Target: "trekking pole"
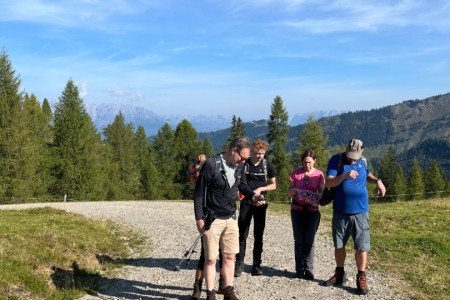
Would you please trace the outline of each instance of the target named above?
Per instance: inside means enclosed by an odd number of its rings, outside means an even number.
[[[180,262],[176,265],[175,266],[174,271],[179,271],[183,263],[187,264],[188,263],[190,262],[191,258],[191,257],[196,251],[195,249],[202,235],[200,234],[195,240],[193,244],[190,247],[184,254],[183,257]]]

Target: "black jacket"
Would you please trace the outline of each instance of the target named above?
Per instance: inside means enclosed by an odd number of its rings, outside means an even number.
[[[238,190],[247,197],[250,197],[254,195],[253,191],[248,187],[245,174],[244,173],[244,164],[240,164],[235,171],[235,184],[230,187],[221,164],[219,154],[210,158],[203,164],[195,189],[194,203],[195,219],[198,220],[203,218],[208,214],[212,214],[215,218],[222,219],[227,219],[235,215],[236,207],[237,192]]]

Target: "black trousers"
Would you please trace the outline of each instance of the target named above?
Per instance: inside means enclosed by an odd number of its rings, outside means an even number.
[[[252,218],[254,219],[254,238],[253,259],[253,263],[260,264],[263,250],[263,237],[265,226],[266,218],[267,204],[259,207],[249,204],[245,202],[241,202],[238,220],[239,234],[239,240],[240,252],[236,256],[236,260],[243,262],[246,254],[246,242],[249,234],[249,230]]]
[[[304,270],[313,273],[314,251],[315,250],[314,243],[315,236],[319,225],[321,216],[319,211],[311,212],[306,210],[300,211],[291,209],[291,216],[295,246],[295,254],[296,274],[303,274]]]

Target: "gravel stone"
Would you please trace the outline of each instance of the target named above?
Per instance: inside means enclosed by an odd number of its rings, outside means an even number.
[[[136,229],[149,239],[149,251],[143,255],[126,260],[125,266],[113,277],[105,279],[98,294],[83,296],[81,300],[115,299],[190,299],[197,261],[200,251],[199,242],[190,262],[181,266],[179,271],[173,271],[180,262],[184,254],[199,236],[195,226],[193,205],[192,201],[106,201],[104,202],[79,202],[2,205],[0,209],[21,209],[48,206],[84,215],[93,218],[113,221],[123,226]],[[353,256],[348,254],[345,269],[349,280],[340,287],[322,287],[322,282],[332,276],[335,266],[332,238],[324,232],[326,226],[322,223],[316,236],[314,274],[316,279],[311,281],[295,278],[294,245],[290,217],[271,213],[269,209],[267,216],[262,261],[263,276],[251,276],[253,237],[251,227],[247,245],[247,255],[242,276],[234,279],[236,293],[240,299],[272,299],[276,300],[303,299],[404,299],[389,285],[394,284],[405,284],[391,279],[387,280],[383,275],[367,269],[369,292],[366,296],[356,295],[356,269]],[[207,297],[204,290],[201,297]],[[219,300],[224,296],[218,295]]]

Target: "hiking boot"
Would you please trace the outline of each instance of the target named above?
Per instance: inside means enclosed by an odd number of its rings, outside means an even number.
[[[303,278],[306,280],[314,280],[314,276],[313,273],[307,270],[305,270]]]
[[[345,275],[345,271],[336,269],[334,274],[331,278],[324,282],[324,286],[340,285],[343,283]]]
[[[224,294],[225,288],[224,277],[223,279],[222,275],[220,275],[219,280],[219,285],[218,289],[217,294]]]
[[[264,274],[260,266],[260,264],[254,264],[252,268],[252,273],[250,273],[254,276],[260,276]]]
[[[195,280],[193,287],[193,293],[190,299],[193,300],[200,300],[202,284],[202,280]]]
[[[240,277],[243,271],[244,263],[245,262],[241,261],[236,260],[235,264],[235,268],[234,277]]]
[[[358,273],[356,280],[357,286],[357,290],[359,294],[365,295],[368,293],[367,278],[365,273],[360,273],[359,275]]]
[[[239,299],[236,295],[234,291],[234,287],[232,286],[227,286],[224,291],[224,300],[239,300]]]
[[[216,290],[210,290],[212,291],[207,290],[206,293],[206,300],[216,300],[215,291]]]

